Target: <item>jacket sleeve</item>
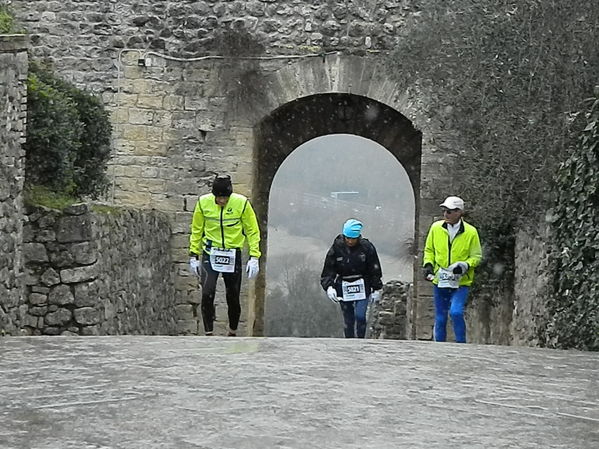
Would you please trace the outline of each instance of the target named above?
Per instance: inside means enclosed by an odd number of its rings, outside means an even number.
[[[250,256],[259,258],[261,254],[259,247],[260,241],[260,232],[259,227],[255,213],[249,200],[247,200],[241,219],[244,233],[248,239],[249,251]]]
[[[199,199],[198,198],[194,211],[191,226],[190,245],[189,252],[190,254],[201,255],[202,247],[202,240],[204,233],[204,224],[205,222]]]
[[[334,285],[335,279],[337,275],[336,271],[335,262],[336,257],[333,245],[331,246],[326,255],[320,281],[322,288],[326,291],[329,287]]]
[[[480,264],[482,257],[482,253],[480,241],[478,233],[475,228],[472,239],[470,243],[469,254],[468,258],[465,262],[472,268],[476,267]]]
[[[423,254],[423,267],[428,264],[432,265],[434,270],[435,264],[434,243],[433,232],[433,227],[431,226],[428,233],[425,243]]]
[[[370,285],[373,290],[379,290],[383,288],[382,279],[382,271],[378,254],[374,245],[371,245],[371,254],[369,255],[368,276]]]

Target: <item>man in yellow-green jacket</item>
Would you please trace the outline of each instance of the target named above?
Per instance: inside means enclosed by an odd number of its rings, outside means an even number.
[[[191,272],[200,277],[202,288],[201,308],[205,334],[212,335],[215,316],[214,298],[218,276],[222,274],[226,289],[226,298],[228,309],[229,327],[228,336],[236,336],[241,310],[239,299],[242,273],[241,264],[241,251],[247,239],[250,257],[245,268],[249,279],[256,277],[259,271],[259,258],[261,254],[259,249],[260,233],[255,213],[248,199],[244,196],[233,192],[231,178],[227,175],[217,175],[212,186],[212,193],[201,196],[196,204],[191,225],[190,246],[189,251],[190,259],[189,263]]]
[[[456,343],[466,343],[466,326],[464,318],[464,311],[467,301],[469,291],[474,279],[474,269],[481,262],[481,247],[479,237],[476,228],[462,219],[464,211],[464,202],[460,197],[450,196],[441,205],[444,219],[434,222],[430,227],[424,248],[423,269],[425,279],[433,283],[433,294],[435,306],[435,314],[434,337],[435,341],[445,341],[448,312],[452,319]]]

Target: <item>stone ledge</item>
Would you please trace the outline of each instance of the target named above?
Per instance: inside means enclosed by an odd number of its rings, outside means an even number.
[[[29,36],[22,34],[0,34],[0,53],[14,52],[21,51],[27,51],[29,44]]]

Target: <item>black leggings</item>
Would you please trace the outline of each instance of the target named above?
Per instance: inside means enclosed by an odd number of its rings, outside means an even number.
[[[236,252],[235,271],[231,273],[220,273],[214,270],[210,264],[209,255],[203,253],[202,260],[201,280],[202,290],[201,310],[205,333],[209,333],[213,332],[213,323],[215,319],[215,309],[214,302],[217,279],[219,274],[222,274],[226,289],[226,298],[228,309],[229,327],[232,331],[237,329],[241,312],[240,301],[239,302],[242,273],[241,266],[241,251]]]

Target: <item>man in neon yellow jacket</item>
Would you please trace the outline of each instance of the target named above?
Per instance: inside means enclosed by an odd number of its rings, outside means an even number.
[[[218,276],[222,274],[226,289],[226,298],[228,309],[229,327],[228,336],[236,336],[241,310],[239,299],[242,273],[241,264],[241,251],[247,238],[250,257],[245,268],[249,279],[256,277],[259,271],[259,258],[261,254],[259,249],[260,233],[255,213],[248,199],[244,196],[233,192],[231,178],[227,175],[217,175],[212,186],[212,193],[201,196],[196,204],[191,225],[190,246],[189,250],[190,258],[189,264],[191,272],[200,277],[202,288],[201,308],[205,334],[212,335],[215,316],[214,298]]]
[[[426,280],[433,282],[433,294],[435,306],[435,316],[434,337],[435,341],[445,341],[448,312],[452,319],[456,343],[466,343],[466,326],[464,318],[464,312],[470,287],[474,279],[474,269],[481,262],[481,247],[479,237],[476,228],[462,219],[464,211],[464,202],[460,197],[450,196],[441,204],[444,219],[431,224],[425,244],[423,262],[424,276]]]

